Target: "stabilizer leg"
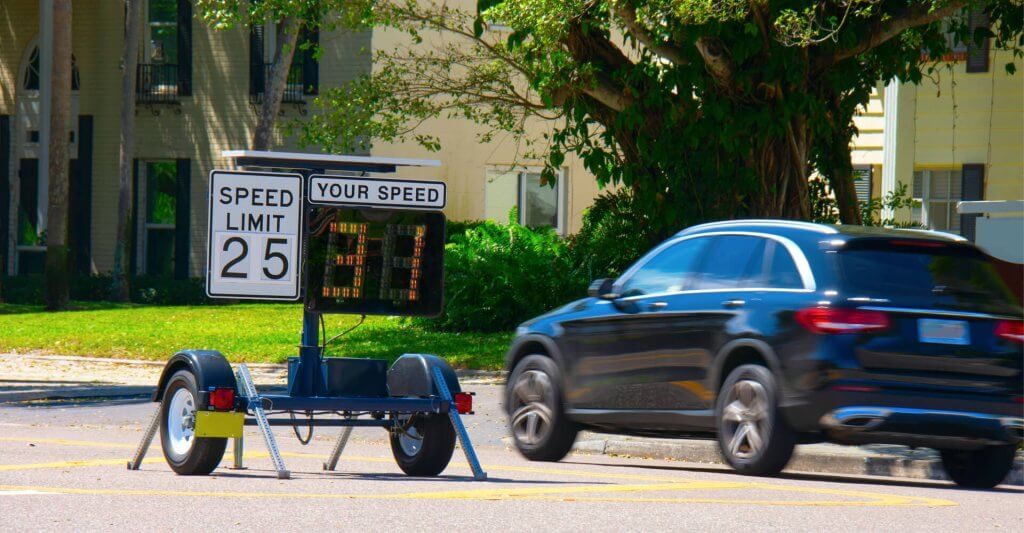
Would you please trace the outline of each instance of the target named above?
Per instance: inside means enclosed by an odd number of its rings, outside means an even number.
[[[244,436],[242,436],[233,439],[233,464],[232,469],[238,470],[242,470],[246,469],[243,463]]]
[[[435,383],[441,394],[442,399],[447,400],[450,404],[449,417],[456,431],[457,436],[473,474],[475,480],[482,481],[487,479],[487,474],[482,468],[479,462],[467,432],[458,411],[455,407],[455,403],[440,368],[435,367],[433,370]]]
[[[141,441],[138,446],[132,459],[127,464],[128,470],[138,470],[149,448],[159,426],[162,412],[162,403],[158,405],[149,425],[146,430]]]
[[[334,447],[328,460],[323,463],[323,469],[327,471],[334,471],[339,459],[345,448],[352,432],[353,427],[344,427]]]
[[[274,436],[269,424],[259,396],[257,392],[249,370],[245,364],[238,364],[238,380],[242,385],[244,394],[248,400],[248,408],[256,417],[258,427],[263,437],[279,479],[290,479],[290,473],[286,468]]]

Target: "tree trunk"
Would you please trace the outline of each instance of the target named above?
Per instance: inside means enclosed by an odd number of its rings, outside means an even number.
[[[858,225],[862,224],[859,208],[859,204],[853,179],[852,166],[847,165],[842,167],[833,168],[826,176],[835,196],[838,209],[840,222],[851,225]],[[847,151],[846,156],[849,160],[849,152]]]
[[[252,150],[269,150],[276,118],[279,112],[296,47],[300,24],[299,19],[288,17],[277,24],[276,48],[270,73],[265,82],[263,97],[253,137]]]
[[[807,182],[809,175],[810,134],[803,119],[799,116],[789,125],[783,137],[765,137],[758,151],[750,156],[747,162],[759,178],[761,191],[750,198],[748,202],[748,211],[751,216],[762,218],[780,218],[804,220],[810,218],[810,204]],[[754,135],[764,135],[757,131]]]
[[[69,189],[68,130],[71,93],[71,34],[72,12],[71,0],[53,0],[53,53],[51,86],[49,156],[48,166],[49,176],[46,265],[46,309],[51,310],[63,310],[69,307],[69,253],[67,240]]]
[[[123,67],[121,85],[122,86],[118,208],[116,238],[111,294],[112,300],[125,302],[129,300],[130,288],[130,273],[128,273],[130,246],[133,238],[132,217],[132,204],[134,136],[136,77],[141,26],[142,0],[127,0],[125,41],[122,55]]]

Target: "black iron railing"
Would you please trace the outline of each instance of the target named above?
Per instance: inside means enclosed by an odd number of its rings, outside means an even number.
[[[149,104],[156,103],[166,103],[173,104],[179,102],[178,64],[138,64],[137,77],[136,102]]]
[[[301,103],[305,101],[306,92],[301,64],[293,63],[288,75],[281,103]],[[272,64],[266,63],[260,68],[254,65],[250,72],[251,99],[254,104],[262,103],[263,96],[271,78]]]

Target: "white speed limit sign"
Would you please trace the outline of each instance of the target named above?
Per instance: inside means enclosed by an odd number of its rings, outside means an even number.
[[[302,212],[302,176],[297,174],[213,170],[210,176],[210,196],[207,274],[207,295],[211,297],[249,299],[294,300],[299,297],[301,262],[300,251]]]

